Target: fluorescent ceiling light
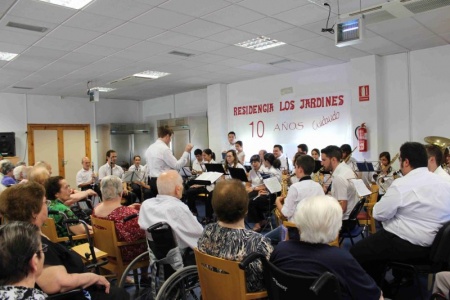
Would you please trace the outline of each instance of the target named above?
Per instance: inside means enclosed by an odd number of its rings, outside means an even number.
[[[110,92],[116,90],[115,88],[101,87],[94,87],[90,89],[93,90],[98,90],[100,92]]]
[[[346,32],[359,29],[359,27],[357,26],[353,26],[355,27],[351,27],[343,29],[342,32]]]
[[[10,61],[15,58],[18,54],[5,52],[0,52],[0,60],[6,61]]]
[[[259,36],[259,37],[246,41],[236,44],[234,45],[238,46],[259,51],[283,45],[286,43],[279,41],[275,40],[268,37],[263,36]]]
[[[75,9],[80,9],[87,5],[89,3],[93,1],[94,0],[38,0],[40,1],[48,3],[62,6]]]
[[[146,78],[155,79],[169,75],[170,75],[170,73],[155,71],[151,71],[147,70],[139,73],[134,74],[133,76],[136,77]]]

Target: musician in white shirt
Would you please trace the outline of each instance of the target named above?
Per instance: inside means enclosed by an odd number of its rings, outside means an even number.
[[[197,149],[194,151],[194,155],[196,158],[197,159],[193,161],[192,166],[192,174],[200,174],[205,171],[202,167],[203,161],[203,152],[201,149]]]
[[[427,149],[428,161],[428,170],[440,176],[445,180],[449,182],[450,182],[450,176],[441,166],[443,162],[443,154],[441,150],[438,146],[434,145],[425,145],[426,151]]]
[[[277,144],[273,146],[273,154],[275,157],[275,158],[279,159],[280,163],[281,163],[280,168],[282,170],[287,170],[290,172],[289,173],[293,170],[293,166],[291,161],[284,155],[282,146],[278,144]]]
[[[147,199],[151,198],[152,194],[150,188],[148,184],[148,172],[146,166],[147,165],[141,166],[141,159],[140,155],[135,155],[133,158],[133,164],[129,167],[128,171],[136,171],[137,175],[135,178],[134,175],[132,180],[131,187],[133,191],[136,195],[138,199],[142,202]]]
[[[91,167],[91,162],[89,158],[87,157],[83,157],[81,162],[82,164],[82,169],[77,172],[76,179],[77,187],[83,190],[91,188],[92,185],[95,184],[95,175],[92,170]]]

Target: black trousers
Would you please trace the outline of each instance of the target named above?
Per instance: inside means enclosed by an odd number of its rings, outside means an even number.
[[[203,187],[191,188],[190,188],[185,191],[185,195],[187,202],[187,204],[192,213],[197,213],[197,210],[195,202],[199,194],[206,194],[209,198],[209,193],[207,189],[206,188],[202,186]],[[205,211],[206,209],[206,202],[205,204]],[[209,201],[207,200],[206,200],[207,202]]]
[[[151,197],[156,197],[158,193],[157,186],[157,177],[150,177],[149,183],[151,195]]]
[[[268,212],[269,212],[272,207],[271,202],[271,197],[267,195],[262,195],[258,197],[258,193],[257,191],[253,191],[248,194],[249,198],[248,214],[248,218],[249,222],[256,223],[257,223],[265,219],[264,214]],[[257,197],[256,199],[254,198]]]
[[[381,230],[355,244],[350,250],[350,252],[368,274],[375,280],[379,286],[382,282],[384,273],[388,262],[418,263],[422,262],[426,263],[428,261],[430,252],[430,247],[424,247],[416,245],[402,239],[396,235],[385,230],[381,228]]]

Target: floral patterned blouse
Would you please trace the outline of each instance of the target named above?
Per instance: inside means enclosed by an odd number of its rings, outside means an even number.
[[[241,261],[249,254],[255,252],[262,253],[269,260],[273,248],[269,239],[253,231],[245,229],[234,229],[222,227],[217,223],[213,223],[206,226],[202,235],[198,241],[198,250],[212,256],[235,261]],[[259,261],[253,261],[246,270],[246,274],[247,292],[253,292],[260,291],[265,289],[263,284],[262,263]]]
[[[116,232],[118,240],[124,242],[133,242],[137,240],[145,238],[145,231],[141,229],[138,223],[138,217],[132,219],[125,222],[122,220],[126,217],[134,214],[138,214],[138,211],[130,207],[124,206],[120,206],[112,211],[106,218],[100,217],[95,215],[95,209],[93,215],[98,218],[114,221],[115,225]],[[122,259],[127,262],[132,261],[136,257],[147,250],[147,246],[145,242],[140,244],[125,246],[120,247]]]
[[[42,300],[47,299],[47,295],[43,292],[42,291],[35,288],[29,288],[20,286],[16,286],[6,285],[4,286],[0,286],[0,299],[5,300]]]

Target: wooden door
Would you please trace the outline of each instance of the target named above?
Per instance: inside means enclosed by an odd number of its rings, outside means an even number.
[[[46,161],[52,165],[52,176],[64,176],[72,188],[76,188],[76,174],[81,168],[81,160],[84,156],[91,157],[90,136],[90,125],[86,124],[62,125],[64,124],[28,124],[28,161],[29,165],[33,165],[38,161]]]

